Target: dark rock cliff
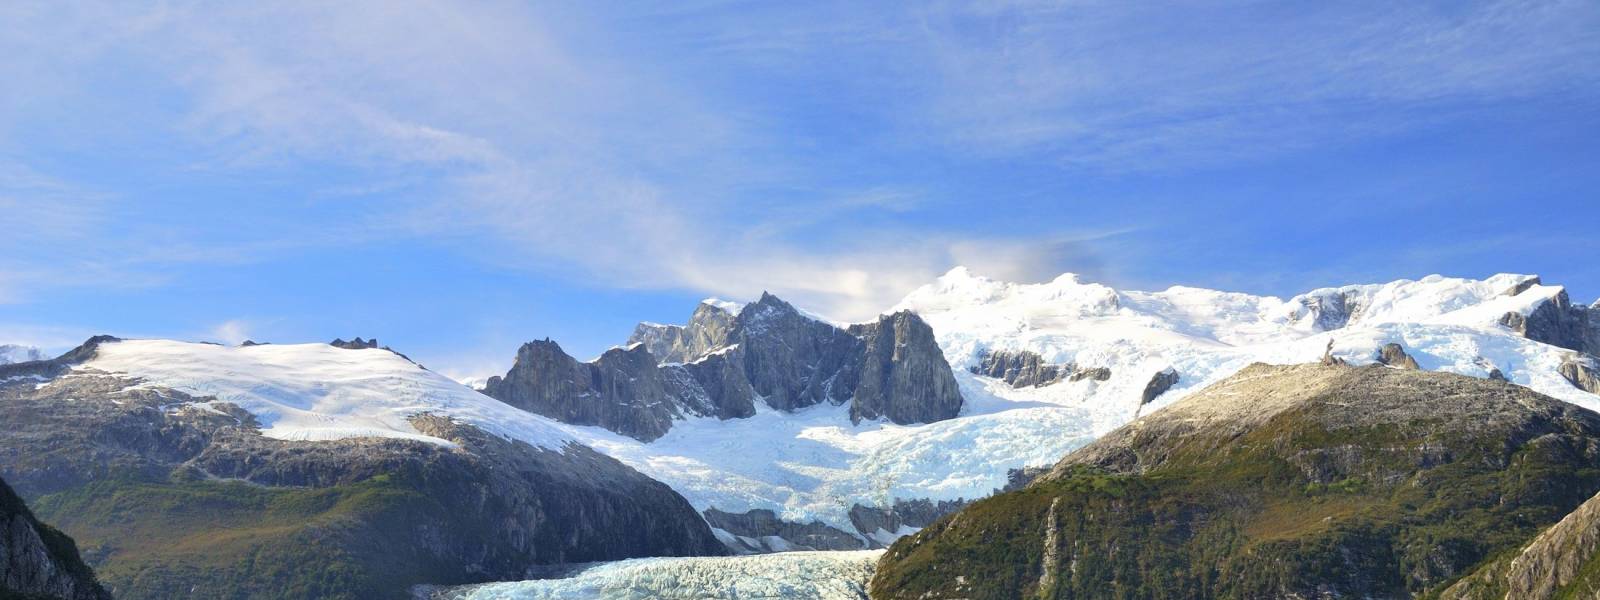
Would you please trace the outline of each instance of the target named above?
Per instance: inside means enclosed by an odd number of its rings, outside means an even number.
[[[49,598],[67,600],[110,600],[111,596],[98,583],[93,572],[82,560],[73,539],[55,529],[38,521],[5,481],[0,480],[0,598],[19,596],[23,598]]]
[[[766,294],[734,315],[709,304],[700,304],[689,326],[640,325],[627,349],[612,349],[592,363],[577,362],[548,340],[524,345],[507,375],[490,379],[483,392],[518,407],[568,423],[600,426],[647,442],[658,438],[670,429],[673,420],[691,416],[750,417],[758,400],[777,410],[792,411],[824,403],[839,405],[849,402],[853,420],[885,418],[899,424],[931,422],[957,416],[963,399],[930,327],[912,312],[901,312],[843,329],[807,316],[775,296]]]

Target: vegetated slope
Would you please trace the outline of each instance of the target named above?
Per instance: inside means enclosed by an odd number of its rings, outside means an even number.
[[[874,598],[1277,598],[1300,597],[1405,598],[1438,591],[1527,542],[1600,490],[1600,414],[1504,382],[1391,368],[1311,365],[1253,366],[1073,452],[1027,488],[983,500],[896,543],[886,553],[871,586]]]
[[[565,437],[559,425],[468,390],[387,350],[314,344],[234,347],[161,341],[126,341],[99,338],[59,360],[6,366],[0,373],[0,422],[26,425],[0,430],[0,470],[40,515],[74,536],[113,594],[122,599],[189,597],[268,598],[294,597],[349,598],[396,597],[418,583],[464,583],[520,578],[532,566],[551,563],[726,552],[692,508],[668,487]]]
[[[1440,600],[1525,600],[1576,599],[1600,597],[1600,495],[1596,495],[1550,528],[1520,550],[1504,554],[1439,594]]]
[[[6,483],[0,479],[0,600],[58,599],[63,600],[110,600],[111,596],[98,583],[92,570],[82,561],[75,543],[70,537],[39,521]]]

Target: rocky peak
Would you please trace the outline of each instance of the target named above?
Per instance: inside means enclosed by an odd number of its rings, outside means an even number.
[[[659,361],[686,363],[697,359],[714,350],[728,345],[736,315],[708,299],[697,306],[687,325],[682,326],[651,323],[640,323],[628,340],[629,344],[642,343]]]
[[[859,371],[859,382],[852,397],[851,416],[853,421],[883,417],[900,424],[932,422],[955,417],[959,414],[962,398],[950,368],[935,340],[932,328],[913,312],[904,310],[881,317],[876,323],[853,325],[848,331],[863,341],[866,350]]]
[[[850,401],[852,420],[885,418],[900,424],[936,421],[958,415],[962,400],[953,377],[929,326],[914,313],[903,311],[845,329],[811,317],[769,292],[744,307],[735,315],[709,300],[697,307],[687,326],[644,324],[636,329],[628,347],[613,349],[591,363],[578,363],[548,341],[525,344],[509,374],[490,379],[483,392],[513,405],[569,423],[601,426],[648,442],[666,433],[674,419],[690,416],[750,417],[758,400],[777,410],[792,411],[826,402],[838,406]]]
[[[364,340],[359,336],[347,342],[341,338],[337,338],[330,342],[330,345],[341,348],[348,349],[359,349],[378,348],[378,340],[374,338],[370,340]]]

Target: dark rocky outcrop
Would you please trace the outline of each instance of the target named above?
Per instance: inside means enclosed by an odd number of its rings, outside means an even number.
[[[1379,349],[1375,358],[1378,363],[1392,367],[1411,370],[1419,370],[1420,367],[1413,357],[1409,356],[1401,345],[1396,343],[1387,343]]]
[[[0,480],[0,598],[45,598],[67,600],[110,600],[111,596],[98,583],[92,570],[84,563],[72,538],[38,520],[4,480]]]
[[[1168,368],[1155,374],[1147,384],[1141,395],[1140,406],[1148,404],[1165,392],[1169,390],[1179,382],[1180,376],[1175,370]]]
[[[321,597],[332,598],[399,597],[412,584],[520,579],[536,565],[648,556],[725,554],[726,550],[682,496],[613,459],[577,444],[555,451],[507,440],[440,417],[418,414],[412,423],[420,432],[452,442],[451,446],[388,437],[313,442],[276,440],[260,435],[254,418],[237,407],[163,388],[140,386],[114,376],[78,371],[46,381],[0,386],[0,423],[28,423],[28,427],[0,428],[0,472],[33,507],[36,513],[75,537],[107,586],[120,598],[224,597],[235,598]]]
[[[872,535],[880,532],[897,533],[902,527],[923,528],[945,515],[953,513],[969,503],[963,499],[936,502],[926,499],[909,500],[897,499],[891,508],[870,507],[859,504],[853,505],[849,513],[852,524],[868,541],[868,548],[880,548],[885,547]]]
[[[647,442],[667,433],[674,420],[690,416],[751,417],[758,399],[774,409],[792,411],[824,403],[839,405],[849,402],[852,420],[885,418],[900,424],[930,422],[957,416],[961,405],[959,390],[929,326],[913,313],[901,312],[843,329],[807,316],[775,296],[764,294],[759,301],[746,305],[736,317],[711,304],[700,304],[690,324],[682,327],[647,324],[636,330],[630,347],[610,350],[591,363],[579,363],[548,340],[525,344],[508,374],[490,379],[482,392],[515,406],[569,423],[600,426]],[[671,359],[663,364],[655,351]]]
[[[705,519],[711,526],[749,540],[739,540],[744,552],[766,552],[796,550],[857,550],[863,548],[863,542],[851,534],[817,521],[802,524],[782,520],[771,510],[757,509],[742,513],[731,513],[712,508],[704,512]],[[771,538],[782,538],[776,548]]]
[[[934,422],[955,417],[961,412],[962,396],[930,326],[908,310],[881,317],[876,323],[852,325],[848,331],[863,342],[865,350],[860,359],[859,380],[853,391],[851,405],[851,419],[856,422],[883,417],[900,424]]]
[[[1353,291],[1331,290],[1326,293],[1304,296],[1300,300],[1304,305],[1312,319],[1314,330],[1319,331],[1330,331],[1342,328],[1360,316],[1363,309],[1359,295]]]
[[[1026,350],[1016,351],[993,351],[986,354],[979,364],[968,368],[970,373],[1003,380],[1014,388],[1033,387],[1042,387],[1064,381],[1079,381],[1083,380],[1106,381],[1112,376],[1110,369],[1103,367],[1081,368],[1074,364],[1054,364],[1046,362],[1039,354]]]
[[[1573,355],[1565,357],[1557,371],[1566,379],[1576,387],[1595,394],[1600,394],[1600,368],[1594,359],[1584,356]]]
[[[1432,598],[1487,565],[1534,561],[1510,595],[1454,596],[1450,598],[1538,598],[1552,581],[1564,592],[1596,570],[1594,510],[1575,511],[1600,489],[1600,414],[1504,382],[1440,373],[1369,366],[1257,364],[1109,434],[1069,455],[1027,487],[976,502],[893,544],[881,560],[871,585],[872,598],[1307,598]]]
[[[514,366],[505,377],[490,377],[483,393],[525,410],[577,425],[595,425],[644,440],[653,440],[664,434],[673,419],[683,417],[683,404],[665,401],[669,396],[678,396],[693,379],[687,382],[665,376],[649,352],[640,344],[608,350],[593,362],[583,363],[569,356],[555,342],[545,340],[526,343],[518,352]]]
[[[346,341],[339,337],[328,343],[332,346],[347,349],[374,349],[379,347],[377,339],[365,340],[358,336],[352,340]]]
[[[1525,315],[1517,312],[1508,312],[1500,318],[1499,323],[1532,340],[1593,355],[1600,355],[1600,306],[1585,306],[1574,304],[1565,290],[1560,290]]]

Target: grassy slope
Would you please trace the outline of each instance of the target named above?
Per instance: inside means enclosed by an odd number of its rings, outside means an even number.
[[[894,545],[873,580],[873,597],[1068,598],[1191,598],[1278,597],[1285,592],[1324,589],[1354,596],[1405,597],[1442,586],[1474,565],[1520,545],[1600,489],[1600,470],[1561,448],[1535,442],[1514,450],[1504,469],[1500,468],[1507,449],[1494,440],[1427,438],[1395,426],[1328,429],[1292,410],[1224,446],[1225,452],[1180,452],[1146,475],[1111,475],[1081,467],[1065,478],[984,500]],[[1330,448],[1361,448],[1360,471],[1335,481],[1313,482],[1284,457]],[[1055,576],[1041,585],[1046,528],[1052,502],[1059,536]],[[1415,455],[1422,446],[1450,448],[1453,461],[1423,471],[1414,468]]]

